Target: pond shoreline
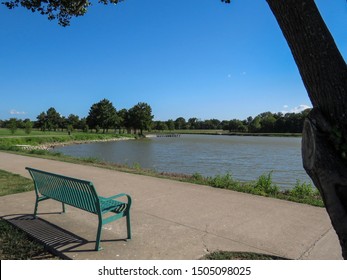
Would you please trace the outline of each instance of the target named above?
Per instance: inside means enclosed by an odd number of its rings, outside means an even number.
[[[124,137],[116,137],[118,138],[100,139],[79,140],[66,141],[64,142],[50,142],[38,145],[15,145],[15,146],[23,149],[24,150],[45,150],[47,151],[52,150],[57,147],[61,147],[73,145],[85,144],[103,142],[112,142],[129,140],[133,140],[136,138]]]

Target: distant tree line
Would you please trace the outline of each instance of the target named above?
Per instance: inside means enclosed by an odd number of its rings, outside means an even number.
[[[277,113],[265,112],[260,114],[255,117],[249,117],[244,120],[234,119],[221,121],[217,119],[202,120],[197,118],[190,118],[187,120],[181,116],[175,120],[171,119],[167,121],[153,121],[152,108],[146,103],[141,102],[129,109],[122,109],[118,111],[109,100],[104,99],[91,106],[87,117],[81,118],[75,114],[71,114],[66,117],[57,112],[55,108],[51,107],[45,112],[41,112],[37,117],[37,121],[32,121],[28,119],[22,120],[14,118],[0,122],[0,127],[10,129],[13,134],[17,128],[24,129],[29,134],[33,127],[42,131],[58,131],[58,130],[71,132],[76,129],[86,132],[92,131],[105,133],[112,129],[120,133],[136,133],[143,134],[144,130],[150,131],[151,130],[161,131],[166,130],[195,130],[199,129],[210,130],[222,130],[231,132],[252,133],[302,133],[304,120],[311,109],[307,109],[298,113]]]
[[[75,114],[71,114],[67,117],[63,116],[53,107],[49,108],[46,112],[42,112],[37,116],[36,121],[32,121],[29,119],[22,120],[14,118],[4,121],[0,120],[0,127],[10,129],[13,135],[18,128],[23,129],[29,134],[33,128],[39,129],[42,131],[62,131],[66,130],[70,133],[76,129],[86,132],[92,131],[105,133],[112,129],[121,133],[125,132],[130,133],[138,133],[143,134],[143,130],[150,130],[153,118],[151,106],[146,103],[140,102],[128,110],[124,109],[117,111],[110,100],[104,99],[99,102],[92,105],[90,109],[87,117],[81,118]]]
[[[191,129],[189,130],[200,129],[223,130],[231,132],[239,132],[246,133],[244,132],[257,133],[302,133],[304,120],[310,111],[312,109],[307,109],[298,113],[277,113],[265,112],[260,114],[255,117],[249,117],[244,120],[234,119],[221,121],[217,119],[201,120],[197,118],[190,118],[187,120],[181,116],[175,120],[161,121],[154,121],[152,127],[153,130],[172,130]]]
[[[8,128],[11,132],[13,134],[15,133],[17,129],[25,129],[26,134],[30,134],[32,130],[33,124],[33,123],[30,119],[26,119],[24,120],[15,118],[11,118],[7,120],[0,120],[0,128]]]

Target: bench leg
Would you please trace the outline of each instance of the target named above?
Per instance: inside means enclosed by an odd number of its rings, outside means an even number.
[[[103,222],[102,224],[102,219],[100,220],[99,218],[99,221],[97,233],[96,240],[95,251],[99,251],[101,249],[100,244],[100,242],[102,229]]]
[[[95,251],[98,251],[102,249],[100,246],[101,236],[102,231],[103,221],[101,216],[99,216],[99,220],[97,233],[96,240]],[[130,212],[128,212],[126,217],[127,229],[127,239],[131,239],[131,229],[130,216]]]
[[[38,203],[39,202],[38,199],[36,199],[34,211],[34,217],[36,218],[37,215]]]
[[[130,217],[130,213],[129,211],[126,217],[127,227],[127,239],[131,239],[131,230]]]

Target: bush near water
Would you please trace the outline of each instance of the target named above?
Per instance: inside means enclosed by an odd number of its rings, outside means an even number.
[[[315,206],[324,207],[319,191],[309,183],[297,181],[295,186],[289,190],[281,191],[279,187],[273,183],[272,176],[272,172],[260,175],[256,181],[248,183],[249,182],[241,182],[233,179],[232,175],[229,173],[222,175],[217,175],[213,177],[204,177],[200,174],[196,173],[191,176],[191,181],[194,183],[207,185],[218,188],[226,189],[257,195],[287,200],[295,202],[309,204]]]

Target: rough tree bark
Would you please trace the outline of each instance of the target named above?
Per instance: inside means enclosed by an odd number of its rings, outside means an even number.
[[[304,168],[320,192],[334,228],[338,236],[342,250],[343,259],[347,259],[347,160],[346,156],[347,150],[347,69],[346,64],[320,14],[313,0],[266,0],[277,20],[290,48],[309,96],[314,107],[305,122],[302,143],[302,155]]]

